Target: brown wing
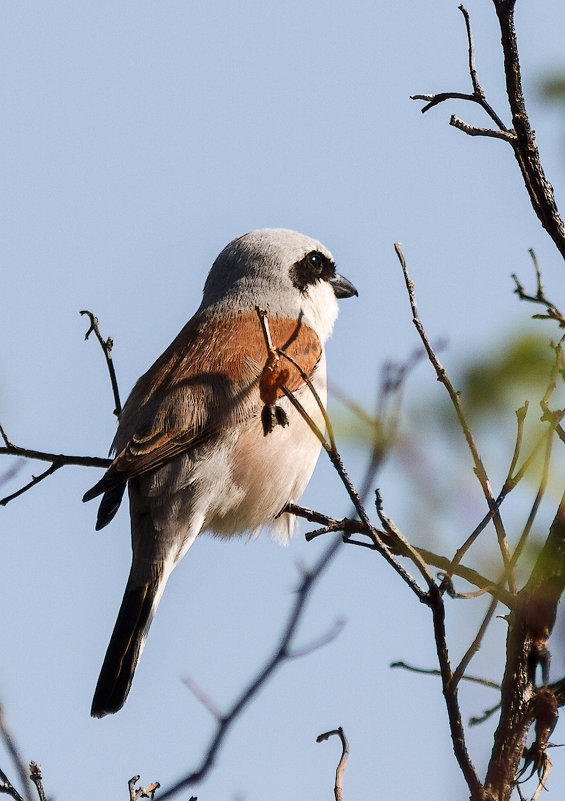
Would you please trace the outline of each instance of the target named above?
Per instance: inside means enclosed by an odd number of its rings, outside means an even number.
[[[259,413],[261,406],[259,394],[259,379],[268,354],[259,319],[255,312],[243,312],[237,315],[218,321],[204,314],[193,318],[150,369],[137,382],[124,407],[112,449],[118,453],[103,478],[85,494],[83,501],[108,493],[101,506],[98,529],[109,522],[119,506],[126,482],[133,477],[157,468],[179,455],[199,445],[228,425],[236,424]],[[268,321],[273,347],[282,348],[310,375],[321,357],[322,346],[316,332],[300,320],[272,317]],[[287,361],[289,375],[285,385],[293,392],[305,383],[296,367]]]

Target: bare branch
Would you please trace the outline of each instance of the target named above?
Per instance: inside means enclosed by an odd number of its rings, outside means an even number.
[[[470,716],[468,723],[469,727],[479,725],[487,720],[494,714],[500,710],[501,706],[501,702],[500,701],[492,707],[488,708],[483,711],[482,715],[476,716]]]
[[[21,755],[13,737],[7,726],[4,716],[2,707],[0,705],[0,737],[15,766],[21,786],[29,799],[31,796],[31,787],[29,778],[25,763]],[[7,792],[13,796],[17,801],[21,801],[17,793],[3,772],[0,778],[5,787],[2,792]],[[9,787],[12,787],[12,791],[9,791]]]
[[[471,643],[453,674],[452,682],[455,686],[464,676],[470,662],[480,648],[484,636],[487,628],[493,617],[498,605],[497,598],[492,598],[487,611],[484,616],[476,636]]]
[[[515,604],[515,596],[507,591],[497,582],[482,575],[473,569],[461,564],[455,564],[448,558],[421,547],[413,547],[426,564],[439,568],[442,572],[462,578],[483,591],[487,592],[511,609]],[[323,524],[323,528],[304,535],[307,541],[323,534],[338,531],[345,531],[343,540],[345,544],[367,548],[374,551],[378,551],[373,542],[362,542],[350,539],[352,534],[360,534],[370,538],[371,534],[361,521],[356,521],[346,518],[339,520],[309,509],[304,508],[294,504],[289,504],[284,510],[310,521]],[[383,531],[378,533],[382,541],[392,550],[396,545],[392,542],[387,542],[387,533]],[[404,538],[399,538],[396,543],[400,555],[409,556],[409,552],[405,551],[400,545]]]
[[[90,320],[90,326],[84,337],[87,341],[91,333],[94,333],[102,349],[106,362],[110,378],[115,405],[114,414],[119,418],[122,410],[117,379],[111,355],[114,343],[112,338],[104,339],[99,329],[99,322],[97,317],[91,312],[87,310],[82,310],[79,314],[88,316]]]
[[[391,668],[401,668],[411,672],[419,673],[425,675],[441,676],[439,669],[430,669],[417,667],[409,664],[403,661],[395,661],[388,666]],[[463,680],[472,683],[476,683],[489,688],[497,690],[501,690],[501,685],[498,683],[488,679],[467,674],[463,674],[461,678]]]
[[[30,778],[36,788],[39,800],[40,801],[47,801],[43,787],[41,766],[33,760],[30,764]]]
[[[0,768],[0,794],[4,794],[8,795],[16,801],[25,801],[12,784],[9,780],[4,772]]]
[[[337,638],[345,626],[345,620],[338,618],[334,622],[330,629],[326,633],[321,635],[316,639],[300,647],[289,649],[288,659],[296,659],[308,655],[328,644]]]
[[[160,786],[159,782],[153,782],[145,788],[135,788],[135,783],[140,780],[140,775],[136,775],[128,781],[129,801],[136,801],[140,798],[145,798],[154,799],[154,795],[156,791]],[[194,798],[189,801],[197,801]]]
[[[292,655],[291,645],[299,623],[304,612],[307,601],[313,588],[328,565],[334,558],[341,544],[341,539],[336,537],[318,559],[313,568],[304,574],[295,596],[295,600],[278,645],[263,667],[242,692],[228,711],[220,719],[207,749],[198,767],[174,785],[164,791],[160,797],[160,801],[170,798],[189,786],[196,784],[206,776],[213,764],[216,755],[234,721],[257,694],[274,672]]]
[[[457,685],[453,681],[453,674],[451,668],[445,630],[445,609],[440,589],[435,586],[429,590],[430,606],[433,615],[434,635],[439,663],[444,698],[448,715],[450,731],[454,753],[473,799],[478,799],[483,797],[482,787],[475,768],[466,747],[465,736],[458,699]]]
[[[399,243],[395,243],[395,250],[401,265],[409,298],[414,324],[426,351],[430,362],[435,371],[437,379],[445,387],[455,411],[460,426],[473,459],[475,473],[478,479],[491,513],[496,532],[505,572],[512,592],[516,591],[516,582],[510,562],[510,554],[506,535],[497,504],[492,492],[489,479],[484,466],[476,443],[461,403],[460,393],[455,390],[444,368],[441,364],[431,345],[419,316],[416,302],[414,284],[408,274],[406,262]]]
[[[51,466],[37,477],[33,477],[29,483],[14,493],[0,500],[0,505],[5,505],[33,487],[62,467],[67,465],[108,468],[112,460],[105,458],[58,454],[29,449],[14,445],[8,438],[3,428],[0,425],[0,434],[6,446],[0,447],[0,455],[9,455],[34,460],[51,462]]]
[[[359,517],[364,524],[376,547],[379,552],[409,586],[421,601],[425,601],[425,594],[410,574],[388,549],[385,544],[380,538],[379,532],[372,526],[359,494],[349,476],[338,451],[334,440],[330,422],[325,407],[307,375],[294,359],[289,356],[281,349],[274,350],[269,330],[268,317],[265,311],[256,306],[256,312],[261,322],[268,356],[261,380],[270,369],[278,370],[275,360],[280,356],[284,356],[295,365],[314,396],[323,415],[325,424],[328,428],[329,441],[295,395],[279,378],[283,376],[282,371],[272,381],[271,377],[268,382],[282,391],[310,428],[326,451],[335,470],[340,478]],[[267,407],[270,401],[265,400]]]
[[[6,506],[11,501],[23,494],[30,489],[61,468],[63,464],[57,461],[54,461],[47,470],[37,476],[32,476],[32,480],[18,490],[11,494],[0,499],[0,506]]]
[[[427,104],[420,110],[424,113],[433,107],[447,100],[462,100],[478,104],[494,122],[498,130],[480,128],[468,124],[458,119],[453,114],[449,123],[470,135],[480,135],[500,138],[512,143],[515,138],[514,132],[508,130],[497,113],[487,101],[483,87],[479,83],[475,62],[475,53],[469,14],[464,6],[460,4],[459,9],[464,17],[466,28],[468,44],[468,58],[469,72],[473,89],[473,93],[447,92],[411,96],[411,99],[424,100]]]
[[[517,766],[523,754],[526,735],[532,723],[538,721],[539,735],[535,738],[538,745],[537,758],[541,759],[547,745],[548,724],[543,722],[556,708],[560,701],[551,688],[547,687],[549,664],[548,638],[553,628],[557,605],[565,587],[565,494],[550,528],[549,535],[539,555],[528,582],[518,596],[519,605],[510,613],[507,640],[507,660],[501,695],[501,716],[496,732],[485,784],[485,789],[495,798],[506,801],[516,780]],[[535,680],[537,668],[541,669],[543,686],[537,690]]]
[[[548,319],[555,320],[561,328],[565,328],[565,317],[555,305],[547,298],[543,284],[541,272],[537,258],[533,249],[529,250],[536,276],[536,283],[537,287],[535,295],[528,294],[519,280],[516,274],[512,273],[512,277],[515,283],[515,292],[521,300],[545,306],[546,314],[540,315],[532,315],[536,319]]]
[[[512,144],[515,139],[515,134],[509,131],[487,128],[473,125],[461,120],[457,115],[452,114],[450,118],[450,125],[470,136],[477,136],[497,138]]]
[[[422,113],[447,100],[458,99],[479,104],[496,125],[496,130],[470,125],[453,115],[450,124],[470,135],[494,137],[507,141],[512,147],[535,213],[561,254],[565,259],[565,226],[559,214],[551,184],[545,176],[541,163],[534,133],[531,128],[525,105],[514,19],[514,0],[493,0],[500,27],[503,52],[507,94],[514,128],[509,130],[486,100],[484,91],[478,81],[469,15],[463,5],[459,7],[465,19],[468,40],[469,62],[469,71],[473,88],[473,93],[446,92],[435,94],[413,95],[412,98],[426,101]]]
[[[560,253],[565,259],[565,226],[558,212],[552,186],[545,176],[540,159],[534,132],[531,127],[525,104],[521,78],[521,73],[514,19],[514,9],[515,3],[510,0],[493,0],[500,27],[503,52],[507,94],[511,112],[516,139],[513,145],[514,154],[519,165],[532,206],[542,225],[554,242]]]
[[[349,743],[341,725],[338,729],[329,731],[319,735],[316,739],[316,742],[319,743],[330,738],[332,736],[336,735],[340,738],[342,747],[342,752],[336,771],[334,791],[335,801],[342,801],[342,787],[343,775],[349,753]]]
[[[184,676],[182,680],[183,682],[192,693],[202,704],[217,722],[221,723],[222,718],[222,714],[217,706],[207,693],[202,689],[198,683],[188,676]]]

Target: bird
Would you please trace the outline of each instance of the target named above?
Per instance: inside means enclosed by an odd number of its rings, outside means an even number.
[[[90,715],[100,717],[117,712],[124,705],[152,621],[169,576],[199,534],[206,532],[219,537],[258,533],[264,527],[283,545],[293,535],[297,519],[283,509],[299,500],[313,472],[322,445],[287,395],[291,393],[322,431],[325,422],[308,380],[325,405],[327,393],[324,342],[329,338],[338,314],[338,300],[359,294],[352,283],[337,272],[332,254],[320,241],[285,228],[261,228],[231,240],[215,260],[206,279],[200,307],[161,356],[136,383],[123,408],[110,452],[114,457],[104,476],[82,497],[85,502],[102,495],[95,528],[99,531],[113,519],[128,487],[131,524],[132,563],[125,591],[94,693]]]

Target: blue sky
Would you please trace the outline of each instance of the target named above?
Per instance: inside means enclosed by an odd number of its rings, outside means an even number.
[[[469,89],[464,23],[456,3],[330,2],[93,2],[3,2],[0,36],[2,311],[0,318],[0,420],[15,443],[49,451],[104,455],[115,432],[112,399],[101,356],[94,341],[84,342],[84,307],[98,314],[104,334],[115,337],[114,357],[123,397],[196,309],[209,265],[229,239],[255,227],[283,225],[322,239],[360,295],[344,303],[327,353],[331,379],[371,408],[382,362],[404,359],[417,344],[392,242],[402,241],[429,334],[449,341],[444,361],[453,371],[462,358],[484,354],[514,326],[533,331],[528,310],[513,297],[510,273],[531,277],[528,247],[537,250],[549,294],[559,300],[562,262],[530,209],[510,147],[497,140],[469,138],[447,125],[451,113],[484,125],[480,110],[452,102],[422,115],[411,93]],[[104,721],[89,719],[90,700],[129,569],[129,524],[125,507],[108,530],[94,533],[95,505],[80,502],[100,472],[69,467],[0,512],[2,554],[0,700],[25,757],[42,763],[48,795],[70,801],[79,791],[125,799],[131,775],[167,785],[197,765],[213,727],[211,718],[180,680],[190,674],[223,709],[274,647],[293,598],[300,563],[312,564],[323,545],[299,536],[284,550],[263,536],[253,543],[198,541],[170,581],[125,709]],[[388,670],[395,658],[433,666],[429,617],[376,556],[344,547],[310,602],[297,642],[311,642],[341,617],[347,624],[336,642],[283,668],[233,730],[210,778],[194,791],[200,799],[329,798],[338,750],[337,742],[315,744],[317,734],[342,724],[350,739],[351,755],[345,778],[346,798],[466,794],[451,753],[439,687],[434,680]],[[557,109],[542,104],[536,92],[540,78],[563,65],[564,9],[562,3],[519,0],[517,22],[529,108],[547,173],[560,200],[565,160],[565,127]],[[496,17],[488,2],[470,4],[480,76],[492,105],[507,120]],[[378,479],[390,514],[416,541],[415,512],[403,488],[402,464],[393,460]],[[348,499],[322,457],[303,502],[334,515],[348,513]],[[422,364],[408,385],[408,398],[439,394],[431,370]],[[344,438],[343,456],[356,481],[363,475],[367,454]],[[462,649],[471,626],[460,608],[449,609],[456,652]],[[464,690],[469,715],[495,702],[488,690]],[[473,756],[482,769],[488,754],[488,734],[471,733]],[[7,489],[15,489],[40,467],[28,464]],[[479,504],[464,513],[475,522],[485,512]],[[488,649],[481,670],[489,675],[491,653]],[[556,767],[553,790],[565,784]],[[438,462],[434,485],[445,478]],[[12,773],[0,748],[0,766]]]

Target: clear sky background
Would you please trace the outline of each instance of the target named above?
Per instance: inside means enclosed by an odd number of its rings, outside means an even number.
[[[418,345],[392,243],[402,240],[429,334],[449,341],[442,358],[453,374],[462,358],[484,356],[514,328],[540,330],[512,293],[511,272],[532,279],[528,248],[535,247],[551,298],[562,299],[563,263],[533,215],[510,147],[500,141],[467,137],[447,124],[452,112],[476,124],[488,124],[478,109],[450,102],[422,116],[410,93],[469,89],[465,27],[455,0],[408,4],[354,0],[349,3],[181,0],[2,2],[0,31],[1,203],[0,420],[14,443],[50,451],[104,456],[115,432],[111,392],[97,343],[83,341],[87,323],[78,311],[91,308],[115,343],[114,356],[123,397],[199,306],[203,281],[215,256],[230,239],[257,226],[288,226],[323,240],[360,296],[344,302],[328,351],[330,378],[371,409],[383,362],[403,359]],[[109,529],[95,533],[96,504],[83,505],[80,498],[101,474],[95,469],[66,468],[0,512],[0,702],[25,759],[42,763],[47,794],[61,801],[83,797],[125,799],[132,774],[167,785],[198,765],[215,722],[180,680],[190,675],[224,710],[274,648],[292,602],[300,563],[312,564],[324,543],[306,544],[300,534],[286,550],[268,540],[196,543],[168,584],[128,701],[118,716],[90,720],[91,697],[129,570],[129,522],[125,505]],[[451,751],[438,681],[388,669],[395,658],[435,667],[429,616],[379,558],[362,549],[343,548],[310,602],[296,645],[312,642],[342,618],[347,624],[339,637],[321,650],[284,666],[233,729],[208,780],[193,790],[200,800],[330,799],[339,743],[315,744],[317,734],[342,724],[350,738],[351,754],[345,777],[345,798],[467,797]],[[565,8],[560,0],[518,0],[517,21],[527,100],[547,173],[560,201],[565,173],[565,121],[558,109],[541,102],[538,87],[543,76],[565,66]],[[472,0],[468,6],[474,27],[479,75],[491,103],[508,123],[496,18],[489,0]],[[392,459],[378,478],[390,515],[414,541],[434,533],[433,521],[419,519],[405,481],[406,461]],[[426,452],[434,437],[408,414],[423,396],[441,396],[429,366],[422,364],[408,382],[405,429],[429,458],[427,480],[439,494],[450,480],[441,457]],[[346,495],[322,457],[303,503],[342,516],[350,510]],[[485,512],[476,490],[465,497],[448,549],[456,546]],[[368,455],[341,428],[344,458],[355,480],[362,477]],[[456,656],[473,630],[462,603],[449,610]],[[497,700],[491,690],[464,689],[465,715],[478,714]],[[491,740],[487,727],[470,733],[472,756],[483,772]],[[475,672],[497,678],[498,654],[486,646]],[[550,788],[565,791],[565,756],[556,749]],[[28,463],[0,493],[14,490],[45,466]],[[496,439],[481,444],[502,462]],[[1,749],[0,766],[13,778],[15,774]]]

